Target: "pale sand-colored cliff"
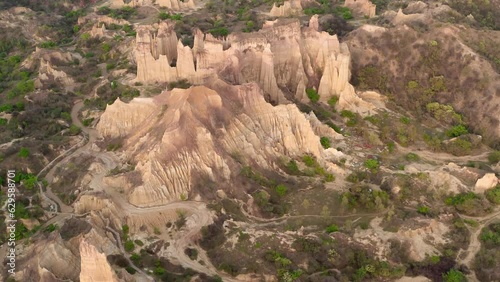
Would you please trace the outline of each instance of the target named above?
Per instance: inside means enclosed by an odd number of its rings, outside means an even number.
[[[171,22],[163,22],[156,26],[138,26],[137,31],[137,43],[135,51],[137,66],[137,82],[169,82],[185,79],[194,84],[203,84],[215,79],[220,78],[233,84],[241,84],[256,81],[262,89],[267,100],[273,103],[284,104],[291,100],[308,100],[305,94],[306,88],[315,88],[321,96],[321,101],[325,102],[332,96],[340,96],[339,108],[363,112],[371,111],[374,106],[361,100],[350,83],[350,53],[347,45],[340,43],[336,35],[318,31],[318,18],[313,16],[308,27],[301,28],[298,20],[279,20],[266,22],[260,31],[248,34],[233,34],[224,39],[217,39],[210,35],[205,35],[196,29],[193,49],[184,45],[177,39]]]
[[[319,142],[319,133],[333,139],[341,137],[330,128],[318,126],[315,118],[308,118],[293,104],[273,106],[266,102],[260,88],[254,83],[237,86],[232,86],[218,80],[208,86],[197,86],[186,90],[180,89],[165,92],[154,98],[137,98],[126,104],[118,100],[107,108],[96,129],[105,137],[111,139],[122,139],[125,154],[132,157],[137,164],[135,170],[141,175],[141,184],[133,186],[127,190],[129,203],[139,206],[147,206],[163,204],[180,199],[184,195],[188,195],[196,178],[202,175],[219,182],[229,181],[235,172],[231,170],[232,155],[236,153],[244,157],[247,161],[265,169],[276,168],[276,160],[282,156],[299,157],[307,153],[314,155],[323,162],[324,151]]]

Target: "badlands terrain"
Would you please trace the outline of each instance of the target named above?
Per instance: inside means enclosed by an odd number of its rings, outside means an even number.
[[[249,0],[6,0],[0,2],[0,226],[0,281],[419,281],[500,281],[500,2],[496,0],[447,0],[425,1],[399,0]],[[9,238],[15,238],[15,270],[9,263]],[[8,183],[15,183],[15,210],[8,211],[12,198]],[[17,219],[15,232],[8,228],[10,219]]]

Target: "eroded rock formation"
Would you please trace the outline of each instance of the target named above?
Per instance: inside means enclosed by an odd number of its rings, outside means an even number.
[[[283,17],[296,16],[301,14],[302,12],[302,8],[301,1],[299,0],[292,0],[288,1],[285,1],[281,6],[277,6],[275,2],[272,8],[270,11],[270,15],[274,17]]]
[[[208,86],[197,86],[186,90],[180,89],[165,92],[154,98],[137,98],[126,104],[118,100],[112,105],[108,106],[96,129],[106,138],[122,139],[125,152],[137,163],[135,171],[140,173],[141,183],[127,190],[129,203],[139,206],[147,206],[163,204],[180,199],[182,195],[188,195],[193,185],[193,181],[201,175],[220,183],[228,182],[234,176],[232,155],[236,153],[244,157],[247,161],[265,169],[276,167],[275,161],[282,156],[299,157],[307,153],[312,154],[322,161],[324,152],[313,127],[314,119],[309,119],[293,104],[273,106],[265,101],[261,90],[256,83],[232,86],[218,80]],[[323,130],[321,133],[334,139],[339,136],[331,129],[320,128],[315,124],[316,130]]]
[[[146,82],[168,82],[185,79],[194,84],[203,84],[218,77],[233,84],[241,84],[256,81],[263,90],[267,100],[279,104],[286,103],[290,100],[308,100],[305,94],[306,88],[317,88],[323,102],[327,101],[333,95],[340,96],[340,107],[348,108],[365,104],[356,94],[353,87],[349,82],[350,76],[350,52],[346,45],[340,43],[336,35],[318,31],[317,17],[312,17],[309,27],[301,28],[298,20],[279,20],[266,22],[260,31],[249,34],[232,34],[225,39],[217,39],[210,35],[203,35],[200,30],[195,31],[194,45],[192,49],[178,41],[170,22],[160,23],[156,34],[154,27],[146,26],[138,27],[136,53],[137,69],[137,81]],[[366,104],[366,108],[374,108]]]
[[[482,178],[478,179],[475,185],[475,192],[480,193],[484,193],[485,191],[494,187],[500,182],[494,173],[486,173]]]
[[[118,280],[114,274],[114,272],[107,260],[105,254],[101,253],[91,244],[82,239],[79,247],[81,259],[81,263],[80,282],[117,282]]]
[[[376,5],[374,4],[369,0],[346,0],[344,4],[345,7],[347,7],[352,10],[353,14],[358,17],[361,16],[374,17],[376,14]]]

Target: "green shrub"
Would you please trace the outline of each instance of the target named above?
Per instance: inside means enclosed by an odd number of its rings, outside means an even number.
[[[35,176],[31,174],[27,174],[22,181],[23,185],[29,190],[31,190],[36,186],[34,185],[38,182],[38,178]]]
[[[351,118],[351,119],[356,117],[356,114],[348,110],[342,110],[341,112],[341,116],[347,118]]]
[[[306,166],[310,167],[314,167],[317,163],[315,158],[314,157],[309,155],[304,155],[306,156],[303,156],[302,160]]]
[[[338,126],[329,121],[328,120],[327,125],[329,125],[333,130],[334,128],[334,131],[340,134],[342,134],[342,129]]]
[[[6,125],[8,122],[8,120],[4,118],[0,118],[0,127],[2,125]]]
[[[308,97],[310,100],[311,101],[315,103],[319,101],[320,96],[315,89],[311,88],[307,88],[309,89],[306,89],[306,93]]]
[[[131,240],[127,240],[124,244],[124,249],[128,252],[132,252],[135,248],[134,242]]]
[[[481,233],[480,236],[480,240],[490,246],[500,246],[500,234],[498,230],[495,229],[498,228],[498,224],[494,224],[489,226],[487,227],[489,228],[484,228]]]
[[[47,226],[44,230],[44,232],[50,233],[56,230],[57,228],[57,224],[51,224]]]
[[[456,206],[464,203],[469,200],[477,199],[478,197],[475,193],[471,192],[467,192],[469,193],[462,193],[452,196],[446,198],[445,200],[445,204],[451,206]]]
[[[332,96],[328,101],[328,103],[332,109],[335,108],[336,103],[337,103],[339,98],[336,96]]]
[[[334,175],[330,173],[329,173],[325,174],[325,176],[324,181],[327,182],[332,182],[336,180],[334,179],[336,179]]]
[[[88,119],[84,119],[82,122],[83,125],[88,127],[94,120],[94,118],[86,118]]]
[[[341,111],[341,116],[345,118],[348,118],[348,120],[346,123],[347,126],[352,127],[356,125],[358,121],[358,116],[354,113],[348,110],[345,110]]]
[[[177,13],[172,15],[171,14],[171,18],[172,20],[176,20],[178,21],[182,20],[182,14]]]
[[[430,212],[430,208],[426,206],[420,206],[417,208],[417,212],[423,215],[428,215]]]
[[[106,66],[106,70],[108,70],[108,71],[115,68],[116,67],[115,63],[107,63]]]
[[[445,147],[446,151],[454,155],[460,156],[469,154],[472,149],[473,145],[470,141],[469,141],[460,137],[456,138],[458,139],[452,141],[452,142],[447,143]]]
[[[277,195],[283,196],[287,193],[288,189],[285,185],[281,184],[280,184],[275,187],[275,191],[279,194]]]
[[[492,203],[498,205],[500,204],[500,185],[495,186],[497,187],[487,190],[485,193],[486,198]]]
[[[403,124],[407,125],[411,123],[411,122],[410,118],[406,117],[401,117],[400,120]]]
[[[416,89],[419,85],[417,81],[412,81],[414,80],[410,81],[409,81],[407,85],[407,88],[410,89]]]
[[[463,118],[461,114],[456,113],[452,106],[450,105],[445,104],[441,104],[437,102],[431,102],[426,105],[426,110],[436,119],[441,122],[444,122],[450,124],[463,124]]]
[[[379,164],[378,160],[374,159],[369,159],[364,162],[364,166],[369,169],[373,171],[375,171],[379,168],[380,164]]]
[[[23,147],[22,147],[19,152],[18,155],[19,157],[23,158],[27,158],[30,154],[29,150],[27,148]]]
[[[158,16],[159,19],[161,20],[165,20],[170,18],[170,14],[165,12],[160,12]]]
[[[446,282],[466,282],[467,280],[466,276],[461,272],[459,270],[451,269],[451,270],[444,274],[443,275],[443,281]]]
[[[420,158],[417,154],[413,153],[408,153],[405,157],[406,160],[411,162],[415,162],[420,160]]]
[[[326,12],[324,8],[320,7],[307,7],[309,8],[304,8],[304,14],[311,16],[316,14],[320,15],[325,13]]]
[[[73,124],[72,124],[69,129],[69,135],[74,136],[80,134],[81,130],[81,128]]]
[[[122,30],[126,33],[130,33],[134,31],[132,26],[128,24],[124,24],[126,25],[123,25]]]
[[[339,16],[340,16],[346,20],[354,19],[353,18],[353,16],[349,8],[340,6],[337,6],[335,9],[334,13]]]
[[[89,33],[83,33],[80,37],[82,40],[86,41],[90,39],[90,37],[91,37]]]
[[[224,37],[228,35],[229,34],[229,30],[225,27],[218,27],[208,30],[209,34],[210,32],[213,36],[218,37]]]
[[[294,175],[298,175],[300,174],[300,170],[299,169],[296,161],[294,160],[290,160],[286,165],[286,169],[289,174]]]
[[[129,265],[130,266],[125,267],[125,269],[128,273],[133,275],[134,274],[137,272],[133,267]]]
[[[134,264],[137,264],[135,265],[139,264],[140,260],[141,262],[141,257],[140,255],[136,253],[132,253],[131,257],[130,255],[130,260],[134,262]]]
[[[490,164],[495,164],[499,162],[500,162],[500,151],[498,150],[491,152],[488,155],[488,160]]]
[[[468,130],[467,129],[464,125],[460,124],[453,127],[446,132],[447,136],[452,137],[457,137],[463,135],[468,134]]]
[[[109,52],[111,50],[112,46],[108,43],[103,43],[102,48],[103,51],[105,52]]]
[[[163,267],[159,266],[158,266],[154,269],[153,273],[159,276],[160,276],[164,275],[166,272],[166,271]]]
[[[331,147],[331,142],[329,138],[327,137],[321,137],[320,140],[320,142],[324,149],[327,149]]]
[[[40,43],[39,47],[42,48],[46,49],[50,49],[55,47],[58,45],[55,42],[51,41],[47,41]]]
[[[333,224],[329,225],[326,229],[326,231],[327,233],[331,233],[339,231],[339,227],[337,226],[338,225]]]

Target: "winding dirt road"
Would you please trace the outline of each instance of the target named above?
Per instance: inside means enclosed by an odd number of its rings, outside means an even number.
[[[440,161],[444,163],[454,162],[455,163],[471,161],[482,161],[487,162],[489,151],[484,152],[478,155],[455,156],[447,153],[439,152],[434,152],[426,150],[421,150],[417,148],[413,147],[403,147],[397,143],[395,143],[398,151],[406,154],[409,153],[414,153],[423,158],[429,160],[436,161]]]
[[[84,145],[70,153],[69,150],[59,157],[60,160],[50,168],[45,178],[49,183],[53,182],[57,168],[76,156],[83,153],[88,154],[92,154],[104,164],[105,170],[94,176],[89,185],[93,190],[102,191],[109,195],[119,210],[123,211],[123,215],[147,215],[148,213],[185,211],[190,214],[188,221],[192,223],[186,228],[177,233],[173,243],[168,249],[168,257],[186,268],[190,268],[201,273],[205,273],[211,275],[218,275],[222,277],[224,281],[240,281],[231,277],[224,273],[219,272],[210,262],[204,250],[196,245],[194,241],[202,227],[209,225],[213,222],[212,215],[203,202],[189,201],[175,202],[164,205],[151,207],[138,207],[130,204],[124,196],[113,188],[106,185],[103,180],[108,171],[116,167],[119,162],[118,158],[112,153],[92,150],[92,144],[100,138],[96,130],[85,127],[78,118],[78,113],[83,106],[83,102],[78,102],[73,107],[71,113],[72,123],[80,127],[88,142]],[[49,184],[45,192],[41,189],[42,195],[58,205],[60,209],[56,216],[44,224],[44,227],[52,223],[59,222],[71,216],[83,216],[74,213],[73,208],[65,204],[53,193]],[[200,258],[205,263],[203,264],[189,258],[184,252],[187,247],[194,247],[198,249]],[[116,239],[121,250],[126,255],[118,239]],[[116,236],[116,231],[110,231]],[[145,275],[143,271],[138,272]],[[133,268],[138,268],[134,264]]]

